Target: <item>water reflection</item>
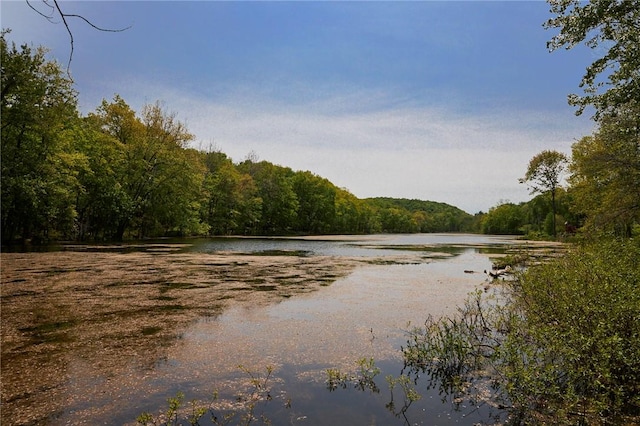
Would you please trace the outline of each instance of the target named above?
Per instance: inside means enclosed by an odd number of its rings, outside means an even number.
[[[401,372],[399,346],[404,343],[407,324],[420,324],[430,314],[436,316],[453,312],[470,291],[485,285],[486,276],[480,272],[490,267],[489,254],[498,254],[513,239],[472,235],[429,234],[287,238],[225,238],[190,240],[166,240],[140,244],[63,246],[59,252],[2,254],[3,363],[2,367],[3,399],[2,424],[27,424],[34,419],[51,424],[131,424],[142,411],[158,412],[166,407],[166,399],[181,390],[190,398],[209,400],[214,389],[230,401],[246,375],[237,369],[239,364],[258,373],[268,366],[276,368],[274,382],[279,393],[291,396],[292,408],[283,410],[282,404],[271,404],[265,413],[277,424],[303,422],[310,424],[394,424],[400,421],[384,408],[388,398],[383,375]],[[324,381],[326,368],[352,369],[360,357],[373,357],[384,371],[380,378],[380,395],[363,392],[327,392]],[[476,421],[450,412],[451,403],[440,404],[439,397],[423,388],[424,399],[409,411],[413,423],[444,424],[446,419],[468,425]],[[38,332],[42,343],[32,340]],[[67,339],[47,339],[60,335]]]
[[[489,258],[474,247],[439,250],[461,253],[444,261],[415,264],[360,266],[349,275],[318,291],[262,307],[239,306],[228,310],[216,320],[202,320],[188,329],[169,355],[171,362],[159,368],[157,374],[172,383],[182,377],[193,377],[194,369],[201,377],[226,377],[236,384],[243,377],[238,372],[238,361],[255,371],[262,371],[267,366],[275,366],[279,378],[283,380],[282,391],[291,394],[294,412],[281,411],[276,403],[268,412],[275,424],[289,423],[292,417],[303,419],[307,424],[402,424],[405,419],[396,417],[384,407],[389,401],[388,387],[384,380],[385,374],[400,374],[402,364],[399,347],[406,342],[406,332],[412,324],[421,324],[428,315],[438,316],[452,312],[469,293],[485,282],[484,275],[465,272],[470,270],[481,271],[491,266]],[[458,412],[452,411],[452,401],[442,402],[435,391],[425,388],[419,390],[425,397],[413,405],[407,414],[415,424],[473,424],[486,417],[488,408],[464,407]],[[353,369],[356,361],[361,357],[372,358],[386,369],[379,379],[380,394],[352,391],[339,391],[329,395],[325,385],[327,368]],[[205,383],[193,384],[191,391],[202,397],[211,384],[207,379]],[[227,397],[234,397],[230,388]]]
[[[277,252],[294,254],[323,256],[366,257],[391,256],[396,254],[400,251],[412,252],[419,251],[429,252],[440,251],[457,255],[472,246],[480,250],[503,250],[506,244],[513,244],[514,240],[510,237],[466,234],[381,234],[379,235],[351,236],[288,237],[241,238],[235,237],[222,237],[198,240],[182,250],[189,252],[212,253],[234,252],[247,253],[264,253]]]

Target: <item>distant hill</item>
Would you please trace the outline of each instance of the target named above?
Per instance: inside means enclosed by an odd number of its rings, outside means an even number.
[[[385,208],[391,208],[393,207],[406,209],[411,212],[422,211],[429,213],[435,213],[448,212],[453,214],[470,215],[457,207],[442,202],[428,201],[416,199],[397,198],[385,197],[374,197],[372,198],[366,198],[365,200],[377,206]]]
[[[383,232],[472,232],[473,216],[457,207],[445,203],[413,199],[381,197],[363,199],[367,204],[378,213]]]

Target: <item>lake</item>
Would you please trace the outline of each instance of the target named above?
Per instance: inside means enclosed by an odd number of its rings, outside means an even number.
[[[2,252],[2,425],[41,424],[135,424],[136,417],[144,411],[157,415],[168,408],[166,400],[182,392],[186,401],[198,400],[200,406],[214,407],[219,414],[236,412],[235,425],[252,405],[255,417],[263,416],[274,424],[342,425],[397,424],[476,424],[497,411],[488,406],[476,407],[442,397],[419,382],[416,389],[423,395],[400,416],[384,407],[392,398],[384,376],[401,374],[402,366],[400,348],[406,341],[406,331],[428,317],[453,314],[469,292],[493,286],[483,271],[491,268],[491,257],[534,245],[508,237],[455,234],[416,234],[282,238],[229,238],[164,240],[140,243],[101,245],[67,244],[39,252]],[[339,388],[328,391],[326,370],[333,367],[350,374],[361,358],[373,359],[381,371],[375,381],[378,391]],[[396,408],[402,407],[402,394],[394,390]],[[251,393],[265,379],[267,392]]]

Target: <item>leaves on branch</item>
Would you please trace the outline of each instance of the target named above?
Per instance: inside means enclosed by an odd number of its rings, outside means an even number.
[[[640,9],[636,0],[592,0],[588,2],[577,0],[548,0],[551,13],[555,15],[543,25],[547,29],[556,28],[560,31],[546,44],[550,52],[561,48],[570,49],[581,43],[592,49],[598,58],[588,66],[579,86],[584,89],[584,95],[571,94],[568,99],[570,104],[578,107],[576,114],[580,115],[588,105],[592,105],[596,110],[594,118],[598,120],[604,116],[614,114],[620,106],[640,99]]]

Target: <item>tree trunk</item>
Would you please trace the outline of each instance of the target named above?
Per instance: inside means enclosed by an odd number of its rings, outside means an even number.
[[[553,216],[552,221],[553,233],[554,241],[557,237],[556,224],[556,213],[555,192],[555,188],[551,190],[552,202],[552,212]]]

